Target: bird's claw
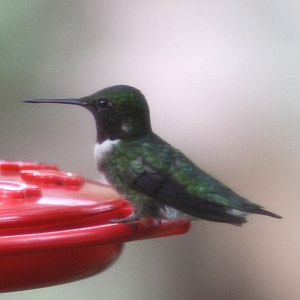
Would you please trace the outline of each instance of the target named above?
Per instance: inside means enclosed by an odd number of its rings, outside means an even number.
[[[113,223],[125,223],[135,228],[135,233],[138,229],[137,225],[138,224],[134,223],[140,219],[137,215],[131,215],[125,218],[117,219],[112,219],[108,222]]]

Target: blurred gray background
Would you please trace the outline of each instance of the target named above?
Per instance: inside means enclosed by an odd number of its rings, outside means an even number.
[[[22,103],[23,99],[85,96],[110,85],[127,84],[139,88],[146,96],[150,105],[153,128],[158,134],[188,155],[198,165],[249,199],[284,217],[282,221],[257,215],[249,217],[249,223],[241,228],[208,222],[193,222],[191,230],[186,235],[145,241],[128,243],[119,261],[105,272],[89,279],[54,287],[0,295],[2,300],[27,299],[124,299],[176,300],[187,299],[299,299],[300,289],[300,184],[299,180],[300,132],[300,1],[294,1],[108,1],[32,1],[0,1],[0,77],[0,159],[57,163],[62,170],[82,174],[89,178],[99,178],[92,155],[95,138],[94,120],[89,112],[77,107],[52,105],[33,105]]]

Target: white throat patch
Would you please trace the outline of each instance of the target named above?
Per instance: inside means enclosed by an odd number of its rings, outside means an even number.
[[[100,144],[98,143],[96,143],[94,150],[94,154],[97,164],[98,168],[100,167],[107,154],[109,154],[113,149],[120,141],[119,139],[113,141],[108,139],[109,140],[106,140]]]

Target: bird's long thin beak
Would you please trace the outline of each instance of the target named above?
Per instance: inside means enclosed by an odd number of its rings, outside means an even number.
[[[81,98],[67,98],[65,99],[35,99],[25,100],[22,102],[33,103],[53,103],[66,104],[70,104],[83,106],[87,104],[79,99]]]

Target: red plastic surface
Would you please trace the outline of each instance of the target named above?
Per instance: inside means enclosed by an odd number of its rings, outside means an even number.
[[[79,175],[68,173],[60,172],[58,167],[54,165],[25,162],[12,162],[0,161],[0,264],[1,268],[0,285],[0,292],[4,292],[28,289],[64,283],[87,277],[102,271],[115,262],[121,253],[124,242],[184,233],[190,229],[190,221],[186,219],[170,222],[163,221],[159,227],[154,220],[146,219],[136,223],[136,227],[121,223],[110,224],[109,220],[128,216],[133,208],[109,186],[98,182],[85,180]]]

